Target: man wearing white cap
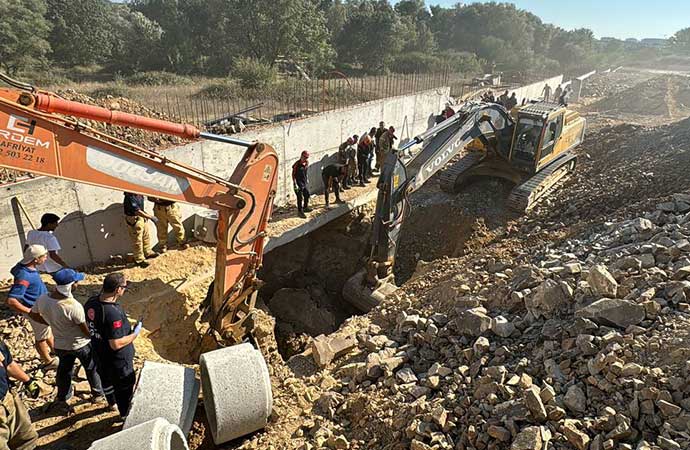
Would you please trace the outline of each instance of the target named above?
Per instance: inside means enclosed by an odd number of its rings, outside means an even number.
[[[30,312],[30,317],[35,321],[49,325],[53,331],[55,342],[55,351],[59,358],[56,379],[58,391],[56,400],[61,403],[69,400],[73,396],[72,381],[74,363],[78,358],[85,370],[90,385],[93,400],[104,399],[101,380],[97,371],[92,349],[89,329],[86,324],[86,319],[83,306],[73,297],[72,290],[85,278],[85,274],[66,268],[58,271],[52,276],[57,285],[54,292],[44,294],[37,299]]]
[[[32,328],[35,338],[35,347],[42,361],[44,370],[55,370],[58,366],[58,358],[51,357],[51,351],[54,347],[52,334],[49,326],[35,321],[28,316],[34,304],[39,297],[47,292],[46,287],[41,278],[37,267],[45,263],[48,257],[48,250],[41,245],[35,244],[27,247],[22,260],[10,270],[14,280],[7,299],[7,305],[11,309],[26,316]]]

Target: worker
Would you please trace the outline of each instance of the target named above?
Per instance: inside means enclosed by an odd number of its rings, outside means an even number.
[[[352,138],[352,144],[347,147],[348,172],[347,177],[347,185],[350,187],[354,186],[357,182],[358,176],[357,151],[357,145],[359,141],[359,136],[355,134]]]
[[[442,115],[444,119],[445,120],[451,117],[455,114],[455,110],[452,107],[450,103],[446,103],[445,108],[442,113]]]
[[[516,106],[517,106],[518,102],[515,91],[511,95],[508,99],[506,103],[506,108],[509,112],[510,111]]]
[[[545,83],[544,87],[542,91],[543,100],[544,102],[548,102],[550,101],[551,93],[552,89],[548,83]]]
[[[157,253],[151,250],[150,240],[147,221],[150,220],[155,223],[159,222],[157,218],[145,212],[144,207],[144,196],[126,192],[124,195],[124,202],[123,202],[125,218],[132,246],[135,264],[146,269],[150,264],[145,260],[157,257]]]
[[[135,351],[133,343],[141,331],[142,323],[138,322],[133,329],[123,308],[117,301],[125,294],[128,285],[125,275],[121,273],[112,273],[105,277],[100,294],[92,297],[85,303],[86,321],[91,337],[98,373],[101,379],[104,393],[110,406],[117,405],[120,416],[124,418],[128,413],[136,378],[133,362]]]
[[[554,102],[559,102],[562,94],[563,93],[563,89],[560,83],[555,90],[554,93],[554,97],[553,95]]]
[[[38,298],[33,306],[29,315],[33,320],[50,326],[54,335],[56,355],[60,358],[56,376],[57,390],[56,401],[65,406],[67,401],[73,396],[72,380],[75,362],[78,358],[85,371],[91,389],[92,399],[96,401],[103,398],[103,392],[100,378],[97,372],[83,306],[73,296],[72,291],[79,283],[85,279],[85,275],[67,267],[57,272],[53,277],[56,283],[54,291],[43,295]]]
[[[0,411],[0,449],[19,450],[34,450],[37,445],[38,435],[32,423],[27,409],[23,402],[18,395],[10,390],[10,376],[20,382],[30,398],[37,399],[40,394],[40,388],[34,379],[27,375],[13,358],[6,344],[0,341],[0,397],[1,404]]]
[[[368,133],[371,144],[370,145],[370,150],[367,165],[367,177],[373,177],[373,171],[372,164],[375,154],[377,151],[375,136],[377,131],[377,127],[372,127]]]
[[[37,299],[48,291],[37,268],[47,260],[48,250],[41,245],[35,244],[29,246],[24,252],[23,259],[10,270],[14,279],[7,298],[7,304],[9,308],[24,315],[32,328],[35,340],[35,347],[42,363],[41,368],[45,371],[58,369],[59,358],[52,358],[51,353],[54,347],[53,337],[50,327],[32,319],[29,314]]]
[[[392,150],[394,142],[397,138],[395,135],[395,128],[391,125],[386,132],[381,135],[380,142],[381,149],[380,152],[380,159],[377,163],[379,167],[383,167],[383,164],[388,155]]]
[[[369,183],[368,174],[368,169],[369,157],[372,151],[372,141],[368,134],[364,134],[362,138],[358,144],[357,151],[357,158],[359,177],[359,185],[364,186]]]
[[[349,147],[353,146],[357,142],[351,136],[347,140],[340,144],[338,152],[338,163],[349,167]],[[342,188],[347,191],[350,188],[347,182],[346,178],[342,183]]]
[[[498,103],[505,107],[506,107],[507,104],[509,99],[509,91],[507,90],[499,97],[498,101],[500,102]]]
[[[380,161],[381,163],[382,158],[380,154],[381,152],[380,140],[382,135],[388,130],[385,126],[385,122],[381,121],[378,128],[376,129],[375,138],[376,164],[374,170],[378,172],[381,167]]]
[[[347,177],[348,171],[348,166],[341,164],[330,164],[322,169],[322,178],[324,186],[325,206],[329,207],[329,194],[330,190],[333,190],[335,197],[337,203],[341,203],[339,185]]]
[[[303,218],[306,218],[305,213],[313,211],[308,207],[310,194],[308,187],[308,178],[309,154],[306,150],[301,152],[300,159],[293,164],[292,169],[292,175],[293,187],[297,197],[298,215]]]
[[[45,262],[37,267],[39,272],[52,274],[64,267],[68,267],[67,263],[59,256],[58,252],[61,248],[60,244],[54,233],[58,226],[60,218],[56,214],[50,213],[42,214],[41,221],[41,227],[37,230],[31,230],[27,233],[24,251],[29,245],[40,244],[48,250],[48,257]]]
[[[568,105],[570,96],[572,92],[570,85],[568,85],[563,91],[561,95],[558,100],[560,104],[567,107]]]
[[[185,232],[179,207],[175,202],[152,197],[147,198],[154,203],[153,212],[156,219],[155,224],[157,232],[158,244],[158,249],[159,253],[164,253],[167,251],[168,236],[168,226],[172,228],[176,246],[183,249],[189,247],[185,242]]]

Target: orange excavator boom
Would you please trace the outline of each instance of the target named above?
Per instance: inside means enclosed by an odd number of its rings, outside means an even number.
[[[47,92],[38,92],[30,86],[10,80],[15,89],[0,89],[0,166],[12,169],[90,184],[102,187],[197,205],[218,211],[218,221],[215,283],[211,304],[213,316],[210,324],[223,338],[233,342],[240,342],[248,331],[250,311],[253,307],[258,282],[256,274],[261,264],[267,224],[270,218],[277,185],[278,155],[271,146],[203,132],[191,125],[149,118],[67,100]],[[173,161],[160,154],[116,139],[84,125],[70,117],[75,117],[118,125],[134,127],[194,140],[207,139],[246,147],[244,155],[228,181],[191,166]],[[0,79],[9,81],[4,74]]]

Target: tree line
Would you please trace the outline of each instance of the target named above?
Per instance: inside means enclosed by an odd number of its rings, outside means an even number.
[[[335,69],[350,73],[423,72],[448,69],[469,74],[495,70],[523,73],[565,71],[621,62],[637,50],[621,40],[598,41],[589,29],[566,30],[544,22],[537,16],[507,3],[459,4],[453,7],[427,6],[423,0],[401,0],[394,4],[387,0],[132,0],[126,3],[112,3],[106,0],[2,0],[0,4],[0,68],[13,73],[97,65],[109,73],[129,74],[146,71],[163,71],[183,75],[225,76],[250,64],[271,70],[281,58],[296,62],[312,75],[318,75]],[[690,52],[690,28],[679,32],[671,42],[678,48]]]

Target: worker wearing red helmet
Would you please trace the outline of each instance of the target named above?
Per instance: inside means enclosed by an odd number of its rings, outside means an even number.
[[[306,150],[301,153],[300,159],[293,164],[292,169],[293,188],[297,197],[298,215],[303,218],[306,218],[306,212],[313,211],[308,207],[310,193],[308,187],[308,171],[309,161],[308,163],[309,154]]]

